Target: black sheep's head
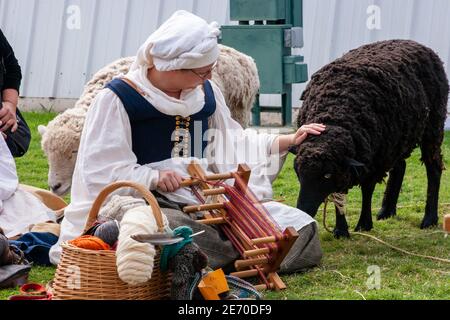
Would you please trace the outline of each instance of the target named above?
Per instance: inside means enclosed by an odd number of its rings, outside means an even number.
[[[318,208],[328,195],[332,193],[347,193],[349,189],[358,183],[360,175],[364,172],[364,165],[355,160],[355,148],[351,134],[349,131],[339,126],[327,125],[327,129],[319,136],[309,136],[297,149],[294,167],[298,177],[301,186],[300,193],[298,198],[297,207],[313,216],[316,214]]]

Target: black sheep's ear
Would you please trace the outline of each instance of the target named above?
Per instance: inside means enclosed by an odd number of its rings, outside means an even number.
[[[356,167],[364,167],[366,166],[362,163],[356,160],[351,158],[347,158],[346,161],[349,166]]]
[[[356,160],[351,158],[347,158],[346,161],[349,166],[355,171],[357,177],[361,176],[360,175],[360,170],[359,172],[358,168],[365,168],[365,165],[362,163]]]

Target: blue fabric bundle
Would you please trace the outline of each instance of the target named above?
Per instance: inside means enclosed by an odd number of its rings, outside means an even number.
[[[16,246],[19,249],[24,252],[25,256],[27,260],[36,264],[44,266],[51,266],[49,258],[49,251],[52,246],[57,243],[58,237],[51,233],[43,233],[31,232],[26,234],[25,234],[18,239],[14,241],[9,241],[10,245]]]

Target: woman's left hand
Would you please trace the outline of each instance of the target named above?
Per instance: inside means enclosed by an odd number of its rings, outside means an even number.
[[[291,135],[291,141],[290,145],[299,145],[307,138],[308,134],[316,135],[320,135],[326,128],[326,126],[322,124],[319,124],[314,123],[310,124],[304,125],[299,128],[296,133]]]
[[[15,106],[10,102],[2,102],[2,107],[0,110],[0,132],[4,132],[11,128],[11,132],[15,132],[18,127],[16,115],[15,109],[16,110]]]

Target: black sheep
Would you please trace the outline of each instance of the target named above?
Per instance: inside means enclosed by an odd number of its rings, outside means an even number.
[[[396,206],[406,167],[405,161],[416,147],[420,146],[428,178],[428,187],[425,214],[420,228],[425,228],[436,225],[438,221],[438,198],[441,174],[444,167],[441,151],[447,108],[449,86],[442,62],[436,53],[417,42],[406,40],[389,40],[366,45],[351,51],[315,73],[302,96],[303,104],[297,120],[298,126],[311,123],[324,123],[328,129],[319,136],[311,136],[296,150],[295,169],[301,185],[297,207],[314,216],[320,205],[329,194],[337,192],[345,193],[355,185],[360,185],[362,190],[362,211],[356,230],[372,230],[371,204],[372,194],[376,185],[390,172],[382,206],[377,218],[383,219],[396,215]],[[348,227],[344,216],[336,214],[335,236],[348,236]]]

